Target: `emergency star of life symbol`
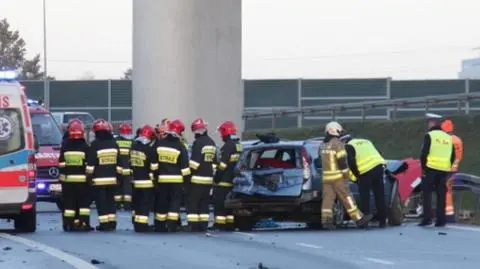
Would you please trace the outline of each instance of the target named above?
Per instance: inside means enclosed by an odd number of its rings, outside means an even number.
[[[0,140],[8,140],[11,136],[13,132],[13,124],[11,120],[8,117],[2,116],[0,118]]]
[[[59,176],[59,172],[58,168],[54,167],[51,167],[48,172],[51,177],[56,178]]]

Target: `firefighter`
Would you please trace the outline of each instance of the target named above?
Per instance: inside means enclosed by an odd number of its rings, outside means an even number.
[[[117,210],[122,208],[127,211],[131,211],[132,193],[132,178],[130,174],[129,163],[129,154],[133,141],[133,129],[131,125],[127,123],[122,123],[119,127],[119,134],[116,140],[119,147],[120,153],[119,158],[121,165],[123,169],[122,173],[119,177],[118,188],[115,196],[115,200],[117,204]]]
[[[340,140],[343,130],[342,126],[337,122],[330,122],[325,127],[325,131],[326,135],[322,145],[319,149],[319,157],[322,161],[323,173],[323,182],[322,221],[323,228],[330,229],[335,228],[333,221],[333,208],[335,200],[338,196],[342,202],[352,220],[356,221],[357,226],[362,227],[366,227],[371,219],[373,215],[364,215],[358,208],[350,192],[348,183],[349,177],[349,171],[347,161],[347,155],[344,144]]]
[[[384,182],[384,171],[386,162],[382,156],[371,141],[366,139],[356,138],[349,136],[346,140],[345,149],[347,153],[347,163],[349,168],[353,175],[350,179],[357,182],[358,184],[360,196],[360,210],[365,214],[370,214],[370,191],[372,191],[374,195],[377,212],[376,218],[379,223],[379,227],[382,228],[386,227],[386,219],[387,211],[385,199]]]
[[[187,215],[190,231],[206,231],[208,227],[209,215],[210,192],[213,183],[214,167],[217,159],[215,143],[208,134],[207,129],[207,123],[202,119],[197,119],[191,123],[191,129],[195,136],[195,139],[193,143],[191,157],[189,163],[192,172],[191,183],[188,189]]]
[[[169,119],[165,118],[163,119],[162,119],[161,123],[156,125],[155,131],[158,139],[161,139],[165,137],[166,135],[166,131],[168,131],[168,127],[171,121]]]
[[[214,196],[215,212],[215,223],[214,230],[234,230],[234,217],[231,211],[225,208],[225,201],[226,197],[231,190],[233,185],[232,183],[234,176],[234,169],[238,161],[242,146],[239,142],[239,139],[236,134],[237,130],[235,124],[230,121],[226,121],[219,126],[218,131],[220,134],[224,143],[220,150],[220,157],[216,169],[217,169],[214,180],[215,180]]]
[[[446,205],[446,184],[448,177],[451,172],[453,164],[455,160],[455,151],[452,137],[441,129],[442,116],[427,112],[426,116],[428,123],[428,131],[424,138],[420,157],[423,175],[422,180],[423,204],[423,218],[418,226],[428,226],[432,224],[432,191],[435,190],[437,195],[436,216],[435,227],[443,227],[446,223],[445,209]]]
[[[99,231],[114,231],[117,225],[116,214],[116,206],[114,197],[117,187],[117,176],[123,172],[118,156],[119,154],[119,149],[118,145],[113,137],[111,126],[108,122],[102,119],[97,119],[93,124],[93,130],[95,134],[95,140],[92,141],[87,158],[87,165],[86,169],[87,173],[91,175],[91,181],[95,194],[95,203],[97,208],[99,224],[96,228]]]
[[[68,136],[61,148],[59,159],[60,179],[62,183],[62,200],[64,204],[63,223],[63,227],[64,231],[71,231],[75,230],[82,231],[89,231],[93,230],[90,225],[90,191],[85,171],[86,167],[86,156],[88,152],[88,145],[85,140],[85,126],[79,119],[69,121],[67,130]],[[74,221],[77,216],[79,218]]]
[[[168,130],[165,137],[156,141],[152,151],[152,159],[151,169],[156,180],[155,193],[155,232],[175,232],[178,228],[180,208],[183,198],[183,194],[184,182],[189,182],[190,171],[188,154],[187,150],[181,142],[180,138],[185,129],[184,124],[179,120],[175,120],[170,122]]]
[[[155,136],[155,129],[149,125],[143,125],[140,129],[138,138],[135,139],[130,152],[130,165],[133,177],[133,194],[134,230],[137,232],[145,232],[149,230],[148,221],[150,210],[150,205],[153,187],[154,187],[153,176],[150,172],[150,167],[152,162],[151,157],[152,157],[150,144]]]
[[[458,170],[459,164],[463,157],[463,142],[458,136],[453,133],[454,127],[453,122],[448,119],[443,122],[441,126],[442,130],[451,135],[453,144],[455,149],[455,158],[454,162],[452,166],[452,174],[447,181],[446,211],[446,221],[452,223],[456,222],[454,207],[453,194],[453,179],[454,175]]]

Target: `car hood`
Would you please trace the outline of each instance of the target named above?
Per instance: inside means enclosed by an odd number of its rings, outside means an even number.
[[[59,150],[59,146],[42,146],[39,148],[39,152],[35,154],[36,161],[36,165],[39,167],[50,166],[57,166],[58,164],[58,160],[60,151]]]

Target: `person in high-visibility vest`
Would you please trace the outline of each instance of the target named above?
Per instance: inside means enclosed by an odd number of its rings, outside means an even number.
[[[441,124],[443,120],[441,116],[427,112],[428,132],[424,138],[420,159],[421,161],[423,175],[422,180],[423,202],[423,218],[418,226],[428,226],[432,224],[432,191],[435,190],[437,195],[436,214],[436,227],[443,227],[446,223],[445,209],[446,205],[446,184],[448,177],[451,172],[455,157],[455,152],[452,137],[441,129]]]
[[[352,138],[351,136],[345,140],[346,143],[345,147],[347,154],[347,160],[350,170],[353,175],[350,179],[357,182],[358,184],[360,196],[360,209],[365,214],[370,214],[370,191],[372,191],[374,195],[377,212],[376,217],[380,227],[382,228],[386,227],[386,215],[387,210],[385,201],[384,180],[383,182],[385,160],[370,140],[358,138]]]
[[[449,118],[443,122],[441,126],[442,130],[451,135],[453,143],[455,150],[455,158],[454,162],[452,166],[452,173],[447,182],[446,208],[446,221],[450,223],[456,222],[456,218],[454,209],[453,192],[453,178],[454,174],[458,171],[459,164],[463,157],[463,142],[458,136],[453,133],[454,127],[453,123]]]

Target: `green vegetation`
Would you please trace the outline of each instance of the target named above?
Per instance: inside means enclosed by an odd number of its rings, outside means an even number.
[[[371,139],[387,159],[398,159],[408,157],[418,158],[423,138],[426,131],[426,124],[425,119],[407,119],[387,121],[377,121],[355,122],[342,124],[346,130],[356,136]],[[480,176],[480,144],[477,139],[480,139],[480,116],[459,116],[451,118],[456,126],[454,132],[463,140],[464,146],[464,158],[460,165],[460,172],[475,174]],[[324,132],[324,126],[311,127],[288,129],[276,129],[275,131],[280,137],[290,139],[305,139],[311,137],[323,136]],[[256,133],[263,132],[271,132],[271,130],[262,130],[258,131],[245,132],[242,139],[254,139]]]

